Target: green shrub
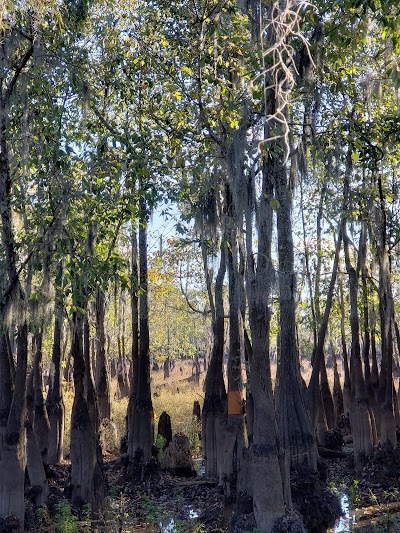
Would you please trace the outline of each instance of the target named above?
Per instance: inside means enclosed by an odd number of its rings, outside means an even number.
[[[58,502],[56,506],[56,512],[54,520],[56,533],[78,533],[77,517],[73,515],[69,501],[63,500]]]

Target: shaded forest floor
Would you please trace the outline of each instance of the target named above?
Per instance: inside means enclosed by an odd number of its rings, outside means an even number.
[[[64,489],[68,486],[70,465],[68,460],[58,467],[52,467],[49,512],[28,507],[27,522],[30,531],[41,532],[68,533],[96,531],[103,532],[200,533],[222,533],[228,530],[224,516],[223,494],[215,484],[206,482],[202,477],[201,459],[196,460],[198,476],[192,479],[179,478],[160,471],[155,473],[144,483],[139,484],[127,481],[124,472],[124,459],[115,449],[113,453],[105,453],[104,467],[108,483],[104,519],[97,523],[90,523],[87,509],[80,510],[71,508],[64,495]],[[350,445],[344,449],[348,453],[348,458],[324,460],[320,476],[340,499],[344,514],[328,532],[343,533],[354,530],[364,532],[400,532],[400,452],[378,451],[362,472],[356,476],[352,462],[352,450]],[[198,385],[191,380],[192,365],[190,361],[178,362],[168,379],[164,381],[162,370],[152,373],[153,402],[156,423],[162,411],[166,410],[171,416],[173,432],[182,432],[188,435],[193,456],[201,457],[201,442],[199,438],[199,425],[193,422],[192,409],[194,400],[203,402],[202,376]],[[317,522],[321,517],[317,516],[317,505],[330,506],[330,500],[320,495],[319,502],[308,496],[307,483],[312,486],[312,478],[305,482],[301,473],[293,476],[293,491],[303,506],[303,512]],[[124,433],[127,398],[118,399],[115,380],[113,386],[113,417],[117,432],[115,447],[119,448],[119,439]],[[240,519],[235,528],[236,532],[257,533],[252,515]],[[66,420],[68,425],[73,394],[70,390],[66,395]],[[310,371],[308,362],[304,361],[302,366],[303,376],[307,380]],[[321,533],[328,530],[326,526],[314,527],[310,533]],[[69,443],[67,439],[65,448],[66,456],[69,450]],[[332,378],[330,368],[327,375]],[[302,482],[296,485],[298,478]]]
[[[68,487],[70,464],[66,461],[58,467],[52,467],[50,480],[49,513],[36,512],[30,506],[27,515],[27,531],[38,533],[44,531],[62,533],[70,533],[90,531],[109,532],[197,533],[225,531],[223,521],[223,504],[222,493],[214,483],[207,482],[200,476],[191,479],[176,477],[161,471],[155,472],[143,483],[126,481],[124,470],[124,458],[109,457],[104,463],[104,468],[107,479],[108,488],[103,519],[96,522],[90,521],[86,510],[71,508],[64,495],[64,490]],[[201,460],[196,462],[201,471]]]
[[[108,485],[104,517],[100,522],[90,522],[84,510],[72,509],[63,495],[69,481],[69,465],[67,461],[60,466],[52,468],[49,511],[51,516],[32,511],[28,518],[29,532],[83,532],[96,531],[100,532],[185,533],[222,533],[228,531],[224,519],[223,494],[217,486],[204,480],[202,476],[201,460],[197,461],[198,476],[190,479],[171,476],[164,472],[156,472],[144,483],[134,483],[127,481],[124,472],[124,458],[108,456],[104,464]],[[340,497],[344,514],[330,530],[323,526],[309,529],[310,533],[359,531],[363,533],[376,532],[400,532],[400,495],[398,468],[400,454],[396,451],[390,466],[382,466],[383,453],[375,455],[359,476],[355,476],[351,458],[325,460],[323,464],[331,490]],[[241,519],[232,531],[244,533],[257,533],[250,515]],[[307,512],[316,514],[313,500]],[[303,498],[307,501],[308,494],[304,493]]]

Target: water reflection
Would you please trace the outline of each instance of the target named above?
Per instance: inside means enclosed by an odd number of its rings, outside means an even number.
[[[199,512],[193,509],[189,509],[188,514],[188,518],[191,519],[195,519],[199,517]]]
[[[337,522],[333,530],[334,533],[347,533],[351,531],[351,527],[355,522],[355,516],[354,511],[350,509],[350,501],[348,495],[342,492],[339,497],[341,504],[343,515]]]
[[[165,521],[159,522],[160,533],[176,533],[177,531],[177,526],[175,521],[173,517],[169,517],[164,520]],[[199,512],[196,510],[191,508],[187,510],[187,515],[189,519],[193,520],[199,517]]]
[[[205,472],[205,466],[203,458],[196,458],[198,459],[194,459],[194,464],[196,472],[199,477],[204,476]]]
[[[176,533],[177,529],[176,528],[175,520],[172,518],[171,518],[165,523],[160,522],[159,525],[160,529],[160,533]]]

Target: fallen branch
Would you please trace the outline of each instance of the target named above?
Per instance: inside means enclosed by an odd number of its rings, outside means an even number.
[[[326,448],[318,446],[318,452],[321,457],[326,458],[347,458],[348,454],[344,452],[336,450],[333,450]]]
[[[217,484],[219,483],[215,480],[189,480],[187,481],[178,481],[174,483],[178,486],[209,486],[211,487],[219,485]]]

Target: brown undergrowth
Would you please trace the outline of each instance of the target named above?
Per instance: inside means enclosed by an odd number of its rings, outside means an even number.
[[[164,410],[170,415],[173,433],[185,433],[189,438],[192,454],[196,457],[201,456],[201,439],[199,435],[201,429],[199,424],[193,420],[192,414],[194,401],[198,400],[202,408],[204,395],[202,387],[203,383],[202,376],[198,385],[191,379],[192,361],[183,361],[176,364],[175,368],[171,370],[170,377],[164,380],[162,370],[152,372],[152,396],[155,419],[155,428],[157,428],[158,418]],[[126,416],[128,404],[128,398],[118,399],[117,384],[115,379],[111,381],[112,413],[112,418],[117,430],[118,440],[126,434]],[[64,446],[64,455],[68,457],[70,446],[70,427],[71,413],[74,397],[73,388],[68,388],[64,385],[65,423]]]

